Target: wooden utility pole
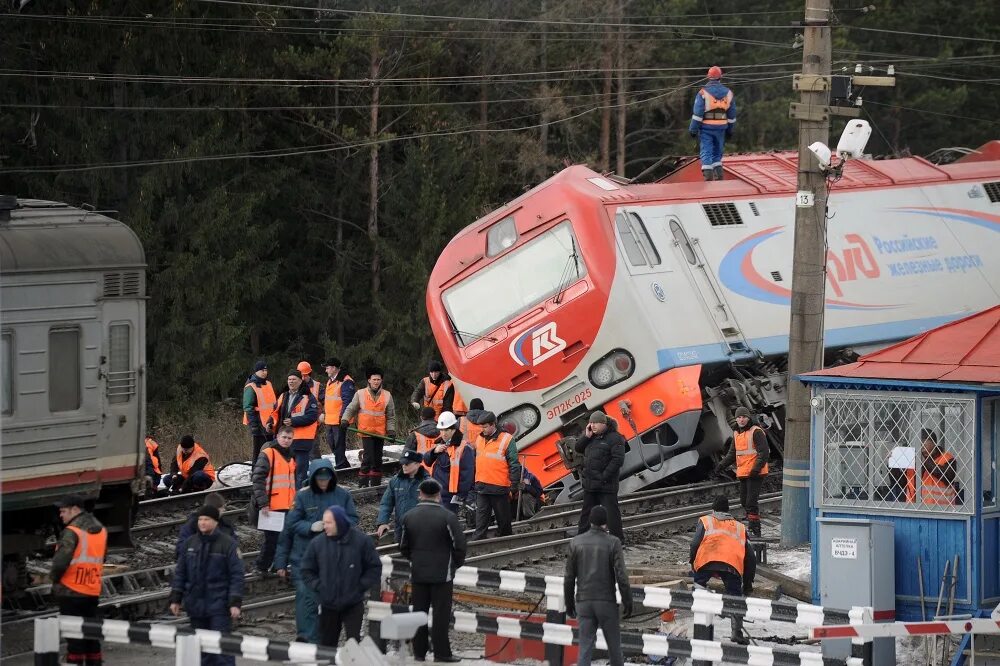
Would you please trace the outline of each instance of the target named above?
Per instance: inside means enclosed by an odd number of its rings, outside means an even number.
[[[797,545],[809,540],[809,524],[810,395],[808,388],[794,379],[799,374],[823,367],[824,335],[827,191],[825,174],[808,146],[817,141],[827,144],[829,140],[829,104],[831,57],[830,0],[806,0],[802,75],[796,78],[795,85],[801,92],[800,103],[791,105],[790,117],[799,121],[798,183],[796,200],[788,373],[788,397],[785,427],[781,538],[783,545]]]

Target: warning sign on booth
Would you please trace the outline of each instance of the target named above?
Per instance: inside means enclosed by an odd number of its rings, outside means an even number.
[[[832,558],[857,560],[857,539],[853,538],[834,538],[831,540],[832,552]]]

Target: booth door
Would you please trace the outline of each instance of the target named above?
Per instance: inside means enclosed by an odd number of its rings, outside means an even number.
[[[982,506],[982,598],[984,606],[988,606],[991,601],[995,604],[1000,601],[1000,508],[997,497],[998,489],[997,484],[996,461],[997,450],[1000,446],[1000,398],[983,401],[982,421],[979,462]]]

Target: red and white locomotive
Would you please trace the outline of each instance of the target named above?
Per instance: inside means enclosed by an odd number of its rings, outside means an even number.
[[[616,419],[630,446],[620,483],[623,494],[656,484],[718,452],[729,433],[733,410],[742,404],[763,417],[779,450],[785,398],[797,156],[791,152],[728,157],[725,181],[705,183],[694,163],[652,184],[629,184],[581,166],[569,167],[515,200],[462,230],[444,249],[431,274],[426,297],[429,318],[441,355],[466,401],[477,396],[516,432],[524,463],[547,486],[562,484],[561,500],[569,500],[579,491],[556,446],[560,439],[578,433],[588,411],[601,408]],[[826,344],[828,359],[869,351],[1000,302],[1000,140],[953,164],[940,167],[920,158],[849,161],[829,197]]]

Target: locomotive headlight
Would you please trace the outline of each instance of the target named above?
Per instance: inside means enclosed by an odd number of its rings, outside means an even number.
[[[518,236],[515,222],[512,215],[500,221],[492,226],[487,233],[487,256],[492,257],[497,255],[511,247],[516,243]]]
[[[540,413],[537,408],[531,405],[521,405],[500,415],[497,420],[499,428],[512,434],[516,437],[520,437],[535,429],[540,424]]]
[[[589,377],[592,384],[598,388],[606,388],[624,380],[631,376],[635,369],[634,359],[630,353],[621,349],[615,349],[610,352],[593,364],[589,370]]]

